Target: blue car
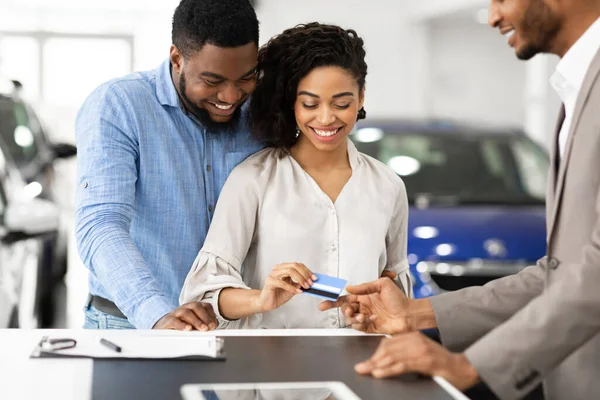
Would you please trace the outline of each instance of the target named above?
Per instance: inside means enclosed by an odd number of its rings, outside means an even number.
[[[415,284],[415,296],[421,298],[442,292],[485,283],[493,279],[515,273],[532,264],[546,253],[545,194],[549,158],[545,150],[520,131],[512,129],[490,129],[440,121],[395,121],[361,121],[350,137],[360,151],[376,158],[391,167],[405,181],[410,205],[408,231],[408,257]]]

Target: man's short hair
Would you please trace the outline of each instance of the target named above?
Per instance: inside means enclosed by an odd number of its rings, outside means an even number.
[[[239,47],[254,41],[258,47],[259,39],[259,25],[255,10],[249,0],[182,0],[175,10],[172,25],[172,42],[186,59],[196,52],[200,51],[205,44],[209,44],[220,47]]]

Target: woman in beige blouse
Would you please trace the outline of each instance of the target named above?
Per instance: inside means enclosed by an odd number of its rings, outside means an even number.
[[[390,168],[357,150],[347,137],[358,120],[366,116],[363,106],[367,68],[362,40],[353,30],[344,30],[336,26],[312,23],[289,29],[275,37],[259,51],[257,87],[250,104],[253,134],[270,144],[267,148],[250,157],[233,170],[222,190],[206,240],[186,279],[180,298],[182,304],[195,300],[212,303],[220,328],[332,328],[348,326],[337,309],[319,312],[319,299],[301,292],[300,287],[308,288],[313,282],[315,272],[346,279],[350,285],[368,282],[383,276],[391,277],[411,297],[412,289],[406,256],[408,205],[404,183]]]

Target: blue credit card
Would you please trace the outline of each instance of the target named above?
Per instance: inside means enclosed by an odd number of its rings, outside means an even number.
[[[328,300],[337,300],[346,286],[347,280],[342,279],[321,274],[317,273],[314,273],[318,278],[309,289],[301,288],[304,293]]]

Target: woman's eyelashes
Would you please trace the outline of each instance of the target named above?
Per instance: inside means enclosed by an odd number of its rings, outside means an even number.
[[[310,104],[302,103],[302,104],[305,109],[312,110],[316,109],[319,105],[320,104]],[[346,104],[342,104],[344,105],[338,104],[334,104],[333,106],[338,109],[343,110],[349,108],[350,104],[350,103]]]

